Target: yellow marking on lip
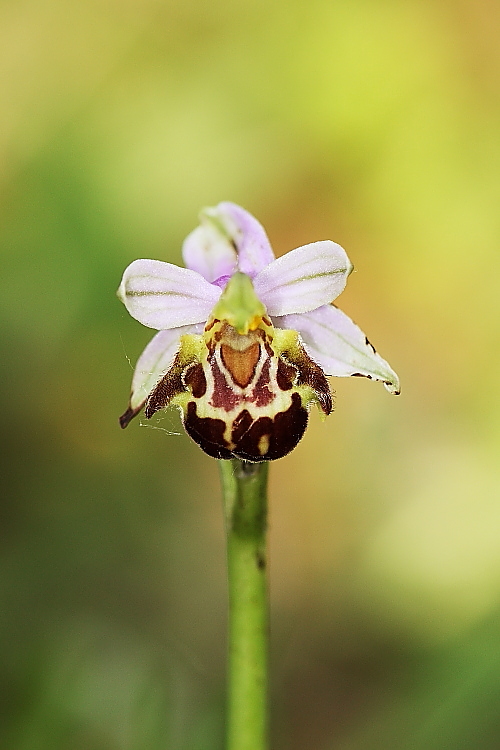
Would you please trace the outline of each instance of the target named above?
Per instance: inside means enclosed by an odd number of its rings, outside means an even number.
[[[261,436],[258,443],[258,449],[261,456],[265,455],[268,452],[270,443],[270,436],[266,434]]]

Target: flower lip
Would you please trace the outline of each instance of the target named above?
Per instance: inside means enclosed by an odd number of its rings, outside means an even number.
[[[183,335],[201,334],[207,322],[217,318],[225,321],[243,335],[259,327],[264,319],[270,316],[275,327],[298,332],[309,356],[321,367],[325,374],[339,377],[360,376],[381,381],[390,392],[399,393],[399,379],[387,362],[379,356],[362,331],[343,313],[331,304],[345,287],[352,265],[342,247],[328,240],[313,243],[294,249],[276,260],[263,226],[251,215],[235,203],[223,202],[200,213],[200,225],[185,239],[182,250],[186,268],[155,260],[135,260],[125,270],[118,295],[131,315],[144,325],[160,331],[140,357],[134,375],[129,408],[122,420],[122,427],[139,411],[152,388],[171,366]]]

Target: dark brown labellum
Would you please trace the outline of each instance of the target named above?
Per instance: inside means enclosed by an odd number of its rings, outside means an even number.
[[[145,412],[147,418],[172,403],[180,407],[185,428],[190,437],[209,455],[218,459],[240,458],[252,462],[275,460],[284,456],[296,447],[306,430],[310,405],[315,402],[326,415],[332,411],[332,399],[324,373],[308,356],[295,332],[276,329],[266,318],[256,329],[241,335],[225,321],[211,320],[207,325],[204,336],[186,336],[170,369],[148,397]]]

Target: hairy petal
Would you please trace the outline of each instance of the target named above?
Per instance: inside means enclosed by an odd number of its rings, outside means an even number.
[[[144,402],[155,386],[169,368],[173,361],[180,344],[180,336],[188,334],[199,333],[203,332],[203,324],[184,326],[174,329],[159,331],[148,344],[137,361],[132,381],[131,406],[135,408]]]
[[[141,411],[148,397],[155,387],[171,366],[180,345],[180,337],[186,334],[201,333],[203,329],[203,324],[185,326],[173,329],[159,331],[148,344],[138,359],[133,375],[130,400],[128,409],[120,419],[123,428],[127,426],[131,419]]]
[[[254,279],[255,291],[267,308],[269,314],[275,316],[307,312],[329,303],[339,295],[345,287],[348,275],[353,268],[342,246],[328,240],[313,243],[297,248],[279,258],[262,270]]]
[[[346,315],[335,306],[327,305],[308,313],[287,315],[274,320],[276,326],[298,331],[301,335],[308,353],[322,368],[326,375],[341,377],[360,375],[383,382],[385,386],[392,394],[400,393],[399,378],[389,365],[375,350],[359,327]]]
[[[192,270],[182,268],[162,261],[141,259],[133,262],[125,270],[118,294],[130,314],[145,326],[159,330],[174,328],[206,321],[211,310],[220,297],[221,289],[208,282],[199,274]]]

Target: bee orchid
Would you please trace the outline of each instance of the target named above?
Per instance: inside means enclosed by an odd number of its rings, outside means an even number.
[[[361,376],[381,381],[391,393],[399,393],[399,379],[388,363],[378,355],[362,331],[332,303],[345,287],[352,266],[343,248],[330,240],[319,241],[295,249],[276,259],[263,227],[251,214],[233,203],[225,202],[202,211],[199,226],[183,241],[184,268],[157,260],[136,260],[127,267],[117,294],[131,315],[144,325],[159,331],[141,354],[134,372],[129,406],[119,421],[123,428],[145,407],[146,418],[172,404],[179,408],[187,434],[209,455],[218,459],[238,458],[256,463],[281,458],[295,447],[305,432],[311,405],[316,404],[324,417],[332,411],[332,400],[326,376]]]

